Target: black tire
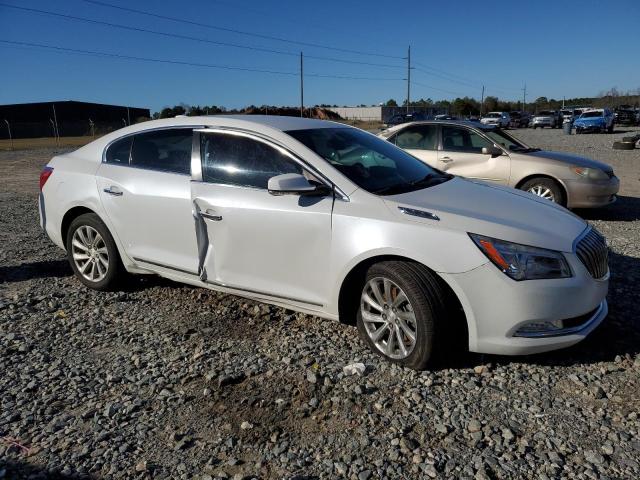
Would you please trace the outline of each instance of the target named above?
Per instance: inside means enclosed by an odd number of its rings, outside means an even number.
[[[614,131],[614,123],[612,123],[610,127],[607,129],[608,133],[613,133]]]
[[[520,186],[519,188],[524,191],[529,191],[535,187],[539,186],[550,190],[553,196],[553,202],[563,206],[567,205],[566,204],[566,200],[563,188],[555,180],[545,177],[535,177],[530,179]]]
[[[622,142],[633,143],[640,141],[640,135],[637,135],[633,136],[622,137]]]
[[[613,149],[620,150],[634,150],[635,148],[635,143],[631,142],[623,142],[617,141],[613,143]]]
[[[124,275],[125,271],[123,266],[114,240],[107,227],[95,213],[88,213],[79,216],[72,221],[67,232],[66,241],[67,257],[76,277],[86,286],[95,290],[106,291],[113,290],[118,284]],[[72,244],[74,235],[78,229],[85,226],[90,227],[99,233],[104,243],[107,253],[108,262],[104,276],[101,280],[92,281],[84,276],[81,272],[73,257],[74,248]],[[96,259],[96,264],[100,261]]]
[[[404,358],[398,359],[387,356],[382,350],[378,348],[367,332],[362,315],[362,308],[358,307],[357,312],[357,324],[360,335],[372,350],[389,361],[416,370],[424,370],[435,357],[437,341],[444,340],[440,333],[441,329],[437,322],[445,320],[445,307],[447,294],[439,280],[426,268],[416,263],[401,261],[384,261],[371,266],[366,273],[364,286],[360,291],[361,296],[370,280],[381,277],[390,280],[398,286],[406,296],[415,316],[416,326],[415,345],[409,355]]]

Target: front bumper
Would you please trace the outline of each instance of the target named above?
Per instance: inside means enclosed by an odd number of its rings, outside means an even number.
[[[575,124],[574,122],[574,126],[577,132],[600,132],[606,130],[606,125],[602,124]]]
[[[616,196],[620,187],[620,181],[615,175],[606,181],[598,182],[579,180],[566,180],[565,183],[568,195],[567,208],[593,208],[605,206],[616,201]]]
[[[534,280],[516,282],[499,271],[493,264],[489,263],[468,272],[449,276],[465,309],[469,328],[469,349],[473,352],[507,355],[521,355],[539,353],[568,347],[581,341],[602,322],[608,312],[606,300],[609,275],[600,280],[593,279],[575,254],[565,253],[574,276],[566,279]],[[566,319],[569,327],[564,333],[555,331],[555,335],[517,336],[516,332],[531,322],[553,322]],[[575,324],[570,321],[589,313],[581,323]]]
[[[553,122],[550,120],[534,120],[532,123],[532,125],[538,127],[549,126],[549,127],[553,125]]]

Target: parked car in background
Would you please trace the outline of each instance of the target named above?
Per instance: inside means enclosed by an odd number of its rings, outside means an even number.
[[[450,114],[439,114],[434,117],[435,120],[457,120],[457,117],[449,115]]]
[[[526,112],[514,111],[509,113],[511,120],[510,126],[514,128],[519,128],[528,127],[530,120],[530,115]]]
[[[124,273],[155,274],[183,283],[246,297],[356,326],[370,349],[392,362],[418,369],[426,367],[436,350],[444,347],[448,335],[473,351],[502,354],[527,354],[567,347],[584,339],[606,317],[609,273],[605,239],[597,230],[565,209],[527,193],[470,181],[436,170],[388,142],[362,130],[331,122],[282,116],[239,116],[178,117],[141,123],[110,133],[75,151],[54,157],[41,173],[39,201],[42,226],[55,244],[66,250],[69,262],[80,283],[97,290],[115,288]]]
[[[606,108],[602,109],[593,109],[583,112],[574,122],[574,126],[577,134],[593,132],[607,132],[612,133],[614,128],[614,114],[610,109]]]
[[[638,124],[637,117],[637,113],[634,109],[630,108],[616,108],[614,115],[615,123],[620,125],[624,125],[633,126]]]
[[[480,123],[487,125],[492,125],[497,126],[503,128],[508,128],[511,121],[509,113],[505,112],[490,112],[481,118]]]
[[[558,111],[550,110],[543,110],[535,114],[534,114],[531,120],[531,127],[535,129],[547,127],[552,128],[559,128],[562,124],[562,117]]]
[[[619,181],[610,165],[580,156],[532,148],[500,129],[473,122],[442,122],[429,121],[410,123],[378,134],[432,166],[447,173],[523,190],[569,208],[601,207],[615,201],[619,186]]]
[[[562,117],[562,122],[565,123],[573,123],[573,122],[577,115],[575,110],[571,109],[562,109],[561,108],[560,113]]]
[[[414,113],[409,113],[395,114],[383,124],[384,127],[388,127],[414,121],[426,120],[428,118],[425,114],[418,112],[412,112]]]

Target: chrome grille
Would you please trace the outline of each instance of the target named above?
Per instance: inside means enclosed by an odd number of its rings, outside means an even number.
[[[576,246],[576,254],[585,266],[592,277],[598,279],[604,277],[608,271],[608,249],[605,238],[594,228],[591,228],[578,242]]]

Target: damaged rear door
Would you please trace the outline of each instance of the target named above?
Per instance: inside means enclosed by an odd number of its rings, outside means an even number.
[[[283,148],[260,136],[242,131],[205,129],[195,133],[192,166],[191,198],[196,224],[199,254],[199,272],[201,279],[212,284],[318,307],[326,302],[328,286],[327,277],[331,244],[331,216],[333,205],[333,194],[325,196],[273,195],[267,191],[268,178],[287,173],[312,175],[298,159]]]

